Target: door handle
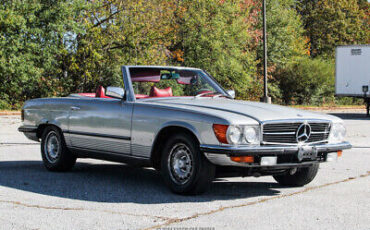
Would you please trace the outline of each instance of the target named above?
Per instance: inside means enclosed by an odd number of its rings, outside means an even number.
[[[72,105],[71,110],[80,110],[80,108],[75,106],[73,106]]]

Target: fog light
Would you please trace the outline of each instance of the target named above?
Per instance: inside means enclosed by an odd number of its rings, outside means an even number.
[[[252,156],[233,156],[229,158],[231,159],[231,160],[236,162],[249,163],[253,163],[254,161],[254,157]]]
[[[276,165],[277,163],[277,157],[275,156],[269,156],[267,157],[261,157],[261,160],[260,165],[263,166]]]
[[[337,161],[338,156],[337,152],[332,152],[334,153],[328,153],[326,157],[326,161],[329,162]]]

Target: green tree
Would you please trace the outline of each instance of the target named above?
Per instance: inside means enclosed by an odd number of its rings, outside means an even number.
[[[28,98],[56,95],[60,80],[63,76],[62,69],[63,63],[58,61],[58,57],[68,49],[68,45],[73,42],[66,36],[68,32],[73,32],[79,28],[73,21],[75,6],[78,1],[73,4],[69,1],[61,1],[11,0],[4,0],[0,6],[0,83],[0,100],[15,106],[20,102]]]
[[[266,0],[266,15],[267,29],[268,67],[269,89],[269,93],[275,103],[278,103],[282,101],[282,91],[280,83],[281,78],[278,75],[277,70],[282,70],[289,64],[296,61],[300,58],[309,55],[308,40],[304,35],[304,28],[300,17],[297,13],[294,0]],[[262,77],[263,50],[262,41],[259,41],[257,48],[257,59],[259,60],[258,71],[259,81],[256,81],[256,88],[259,87],[259,91],[255,92],[262,96],[262,90],[263,82],[261,81]],[[258,14],[258,22],[254,26],[262,30],[262,13]],[[258,7],[262,7],[259,0],[254,3]]]
[[[142,65],[165,64],[168,58],[166,55],[166,40],[169,29],[169,22],[173,14],[169,1],[157,0],[147,1],[143,0],[133,1],[116,0],[95,2],[90,4],[88,13],[80,15],[79,20],[84,30],[76,36],[76,50],[70,58],[70,74],[75,86],[70,91],[93,91],[97,85],[108,85],[117,83],[122,77],[120,69],[121,65]]]
[[[308,53],[308,41],[304,34],[304,28],[300,17],[295,10],[295,0],[267,0],[266,9],[267,13],[266,17],[267,23],[268,58],[268,62],[273,65],[278,66],[282,66],[292,61],[297,57],[307,55]],[[258,50],[258,57],[262,59],[262,43]],[[258,27],[262,27],[261,22]]]
[[[255,71],[255,60],[254,55],[248,48],[248,42],[252,39],[248,32],[249,24],[244,20],[247,11],[239,6],[241,1],[234,0],[232,1],[202,0],[196,1],[185,0],[180,2],[176,12],[176,23],[178,26],[176,37],[177,39],[174,44],[170,49],[179,64],[187,66],[199,67],[206,70],[212,75],[226,88],[231,88],[236,90],[238,96],[242,98],[247,98],[247,90],[251,82],[251,76]]]
[[[297,6],[298,12],[302,15],[306,31],[306,35],[310,38],[311,48],[311,54],[314,58],[319,55],[325,55],[332,58],[334,57],[335,47],[339,45],[354,44],[360,44],[368,40],[369,30],[368,23],[364,23],[365,16],[364,11],[360,9],[357,0],[300,0]]]

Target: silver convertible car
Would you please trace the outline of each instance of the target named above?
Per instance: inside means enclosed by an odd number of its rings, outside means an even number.
[[[122,66],[123,79],[120,83],[105,90],[101,85],[95,93],[72,94],[67,97],[34,99],[26,102],[22,111],[23,125],[18,129],[30,139],[41,142],[41,153],[45,167],[51,171],[63,171],[71,169],[78,158],[93,158],[126,163],[146,167],[153,167],[161,172],[165,182],[173,192],[181,194],[198,194],[204,192],[215,177],[234,176],[251,176],[272,175],[278,183],[287,186],[302,186],[312,181],[318,172],[319,163],[336,160],[343,150],[352,147],[349,143],[344,141],[346,131],[342,120],[333,116],[263,103],[235,100],[235,91],[226,91],[204,70],[193,68],[149,66]]]

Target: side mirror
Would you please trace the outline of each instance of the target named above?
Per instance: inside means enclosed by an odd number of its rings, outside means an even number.
[[[235,91],[233,90],[227,90],[226,92],[234,99],[235,99]]]
[[[109,86],[108,88],[107,86],[106,94],[104,95],[111,97],[121,99],[124,97],[124,93],[125,94],[123,89],[119,87],[115,87]]]

